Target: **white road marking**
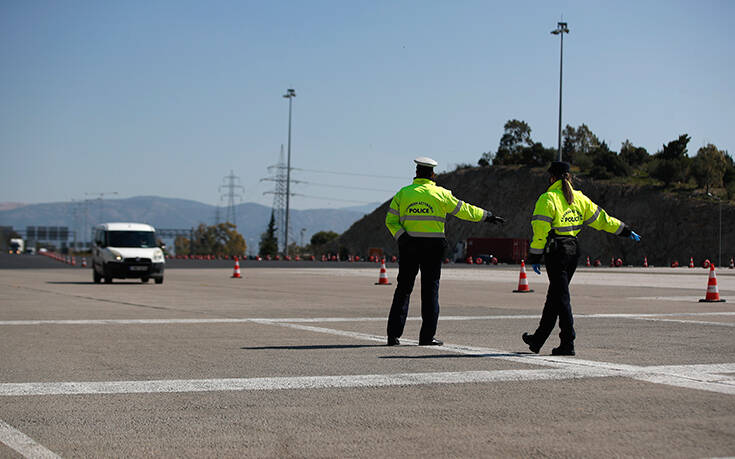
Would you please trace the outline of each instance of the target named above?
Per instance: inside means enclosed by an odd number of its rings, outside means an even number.
[[[704,297],[704,294],[700,297],[692,296],[662,296],[640,297],[631,297],[627,299],[633,300],[656,301],[663,301],[694,302],[698,302],[699,299]]]
[[[570,371],[565,369],[476,371],[359,375],[311,376],[291,377],[243,378],[183,380],[76,382],[18,383],[0,383],[0,396],[40,396],[157,393],[247,391],[372,387],[438,384],[452,384],[523,381],[572,379],[610,376],[609,372],[589,369]]]
[[[507,380],[560,379],[613,376],[626,377],[648,382],[735,395],[735,379],[721,373],[735,373],[735,364],[667,366],[649,367],[593,361],[576,358],[522,354],[496,349],[447,344],[429,348],[467,355],[483,356],[530,365],[552,367],[545,370],[505,370],[497,372],[477,372],[437,373],[436,379],[426,375],[372,375],[276,378],[145,381],[32,383],[12,383],[0,384],[0,395],[40,395],[106,393],[184,392],[230,390],[264,390],[318,387],[369,387],[373,385],[403,385],[407,379],[418,384],[440,383],[483,382]],[[311,332],[322,333],[364,341],[385,342],[384,336],[306,325],[312,323],[384,321],[385,317],[377,318],[356,317],[352,318],[302,318],[188,319],[58,320],[2,321],[0,325],[34,325],[57,324],[69,325],[150,324],[247,323],[285,327]],[[670,321],[690,323],[698,321],[667,319],[662,317],[701,316],[732,316],[735,312],[722,312],[647,314],[579,314],[578,318],[615,318]],[[538,315],[476,316],[446,316],[441,320],[537,319]],[[402,339],[403,344],[419,344],[414,340]],[[724,325],[718,322],[698,322],[711,325]],[[418,316],[408,320],[421,320]]]
[[[519,354],[495,349],[445,344],[441,346],[432,346],[431,349],[443,350],[468,355],[480,355],[504,360],[533,365],[547,366],[572,372],[600,372],[610,376],[627,377],[642,381],[721,393],[735,396],[735,384],[731,384],[730,378],[713,378],[704,370],[697,371],[696,367],[685,372],[677,372],[674,367],[666,367],[662,370],[655,367],[643,367],[639,366],[586,360],[570,357],[541,356],[526,354]],[[357,339],[372,341],[385,341],[385,337],[381,336],[289,323],[272,322],[263,319],[260,323],[292,328],[309,331],[349,337]],[[735,372],[735,363],[730,366],[719,366],[720,371],[724,368],[730,368]],[[405,340],[406,343],[415,344],[415,341]]]
[[[130,381],[13,383],[0,383],[0,396],[38,396],[163,393],[284,390],[402,386],[413,385],[478,383],[617,377],[630,377],[637,380],[735,395],[735,379],[723,376],[699,380],[705,373],[696,370],[696,366],[634,367],[623,365],[619,367],[600,365],[572,365],[568,360],[560,363],[561,368],[482,371],[356,375],[253,378]],[[705,371],[735,371],[735,363],[701,367]],[[0,428],[0,440],[4,437]]]
[[[59,456],[33,440],[22,432],[18,430],[1,420],[0,421],[0,443],[4,444],[26,458],[37,458],[41,459],[50,458],[61,458]]]
[[[656,318],[636,318],[637,320],[641,320],[661,322],[668,322],[689,324],[702,325],[720,326],[731,327],[735,327],[735,323],[719,322],[706,321],[688,320],[683,320]]]
[[[276,323],[326,323],[387,321],[386,317],[319,317],[315,318],[221,318],[171,319],[107,319],[33,320],[10,320],[0,321],[0,326],[25,325],[153,325],[176,324],[220,324],[257,323],[265,321]],[[692,316],[735,316],[735,311],[723,311],[721,312],[692,312],[670,313],[625,313],[575,314],[575,319],[597,318],[652,319],[669,317]],[[537,319],[541,316],[537,314],[464,316],[442,316],[441,321],[499,320],[520,320]],[[411,321],[422,320],[417,316],[406,318]],[[721,323],[711,322],[711,324],[723,325]]]

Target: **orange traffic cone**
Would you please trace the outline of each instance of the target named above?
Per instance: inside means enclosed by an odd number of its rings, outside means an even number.
[[[239,259],[236,255],[234,258],[235,262],[233,275],[230,277],[235,278],[241,278],[239,262]]]
[[[588,255],[586,258],[586,262],[585,266],[588,267],[592,266],[591,265],[590,258]]]
[[[708,281],[708,285],[705,299],[700,299],[699,302],[725,302],[726,300],[720,298],[717,283],[714,264],[710,264],[710,269]]]
[[[735,259],[731,257],[729,267],[729,269],[735,269]]]
[[[527,277],[525,269],[525,263],[522,259],[519,278],[519,282],[517,290],[513,290],[514,293],[520,293],[535,292],[531,288],[530,290]]]
[[[694,268],[694,264],[693,257],[690,257],[689,269],[690,268]]]
[[[82,257],[81,267],[86,269],[87,265],[86,257]]]
[[[391,285],[391,284],[388,280],[386,267],[385,264],[385,259],[382,259],[381,264],[378,282],[374,284],[377,285]]]
[[[648,264],[647,257],[644,257],[643,267],[647,268],[648,266]]]

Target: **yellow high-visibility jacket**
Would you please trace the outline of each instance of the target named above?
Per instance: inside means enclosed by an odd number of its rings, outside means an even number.
[[[530,245],[529,263],[538,263],[545,249],[550,231],[560,236],[575,236],[586,226],[618,235],[630,234],[630,229],[626,229],[626,224],[614,217],[610,216],[581,192],[576,190],[573,191],[574,201],[571,205],[567,203],[562,190],[562,180],[557,180],[537,200],[531,221],[533,232],[533,238]]]
[[[453,215],[461,219],[476,222],[482,221],[492,216],[491,212],[464,202],[454,197],[450,191],[437,185],[432,180],[423,178],[415,178],[412,184],[402,188],[392,199],[386,216],[385,223],[388,229],[396,240],[406,232],[413,237],[423,237],[444,238],[446,215]]]

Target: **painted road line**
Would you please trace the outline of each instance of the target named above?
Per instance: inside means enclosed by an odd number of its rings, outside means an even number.
[[[431,350],[442,350],[467,355],[483,356],[532,365],[549,366],[568,372],[603,372],[609,376],[627,377],[647,382],[727,394],[735,394],[735,386],[728,381],[712,380],[705,372],[694,378],[691,374],[672,374],[670,369],[664,372],[658,372],[654,369],[632,365],[620,364],[579,359],[574,357],[541,356],[529,354],[521,354],[495,349],[446,344],[441,346],[430,346]],[[385,337],[354,332],[288,323],[280,323],[264,320],[260,323],[322,333],[372,341],[385,341]]]
[[[26,458],[37,458],[42,459],[49,458],[61,458],[59,456],[38,443],[20,431],[0,420],[0,443],[4,444]]]
[[[385,343],[387,339],[385,336],[376,335],[326,328],[286,322],[280,322],[267,319],[255,319],[256,323],[267,325],[279,326],[301,330],[340,336],[366,341],[372,341]]]
[[[10,320],[0,321],[0,326],[25,325],[155,325],[178,324],[218,324],[261,323],[265,321],[272,323],[326,323],[387,321],[386,317],[327,317],[305,318],[215,318],[207,319],[203,318],[187,319],[106,319],[32,320]],[[602,318],[635,319],[700,316],[735,316],[735,312],[729,311],[721,312],[642,313],[598,314],[575,314],[575,319]],[[531,315],[493,315],[471,316],[442,316],[441,321],[503,320],[521,320],[538,319],[541,314]],[[420,321],[421,317],[408,317],[408,321]],[[720,324],[712,321],[711,324]]]
[[[668,322],[688,324],[699,325],[718,326],[731,327],[735,327],[735,323],[717,322],[707,321],[687,320],[683,319],[679,320],[674,319],[652,318],[648,318],[643,317],[639,318],[634,318],[635,320],[639,320],[661,322]]]
[[[715,374],[720,374],[735,373],[735,364],[692,364],[690,365],[665,365],[650,367],[647,368],[656,371],[665,372],[669,371],[674,372],[686,372],[688,371],[700,373]]]
[[[579,369],[575,371],[569,371],[565,369],[475,371],[360,375],[314,376],[288,377],[175,380],[129,381],[88,382],[5,383],[0,384],[0,397],[13,396],[39,396],[162,393],[241,391],[293,390],[342,388],[363,388],[397,386],[505,382],[575,379],[611,376],[609,372],[591,369]]]
[[[481,382],[521,381],[607,377],[625,377],[648,382],[735,395],[735,385],[726,373],[735,372],[735,364],[685,365],[644,367],[586,360],[576,358],[519,354],[495,349],[456,345],[444,345],[425,348],[432,351],[441,350],[460,354],[484,356],[526,364],[550,367],[545,369],[453,372],[383,375],[361,375],[225,379],[89,382],[22,383],[0,383],[0,396],[149,393],[296,389],[311,389],[349,387],[370,387],[427,384],[449,384]],[[347,337],[352,339],[385,342],[383,336],[290,323],[271,321],[264,319],[252,319],[261,324]]]
[[[716,382],[702,381],[698,379],[693,379],[682,377],[655,374],[638,376],[634,377],[636,380],[665,385],[714,392],[731,395],[735,395],[735,384],[720,381]]]
[[[590,366],[567,367],[569,368],[421,373],[285,377],[176,380],[126,381],[22,383],[0,383],[0,397],[21,396],[40,396],[163,393],[243,391],[295,390],[342,388],[363,388],[397,386],[535,381],[580,379],[610,377],[631,377],[638,380],[674,386],[710,391],[735,395],[735,384],[722,384],[715,381],[679,377],[671,374],[655,373],[657,367],[639,367],[633,372],[623,373]],[[0,426],[0,439],[19,445],[26,444],[21,434],[8,426],[6,434]],[[677,366],[678,371],[692,373],[686,366]],[[735,364],[728,364],[727,370],[735,368]],[[666,367],[668,372],[674,367]]]
[[[694,303],[698,302],[699,297],[693,296],[651,296],[647,297],[630,297],[626,299],[632,300],[653,301],[660,301],[683,302],[689,302]]]

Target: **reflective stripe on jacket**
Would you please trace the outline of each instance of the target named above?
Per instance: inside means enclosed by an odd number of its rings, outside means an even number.
[[[396,240],[403,234],[407,233],[413,237],[434,237],[441,238],[445,237],[445,224],[447,214],[456,216],[461,219],[476,222],[482,221],[492,216],[490,212],[462,201],[453,196],[449,190],[436,185],[433,180],[422,178],[416,178],[411,185],[404,187],[393,197],[385,219],[386,226]]]
[[[550,186],[548,190],[540,196],[536,203],[531,222],[533,233],[533,238],[530,245],[529,253],[533,255],[543,254],[549,233],[552,229],[556,235],[565,236],[576,236],[581,230],[585,226],[615,234],[619,234],[625,229],[625,224],[619,220],[609,215],[600,207],[579,191],[573,190],[574,201],[571,205],[567,203],[562,190],[562,181],[558,180]]]

